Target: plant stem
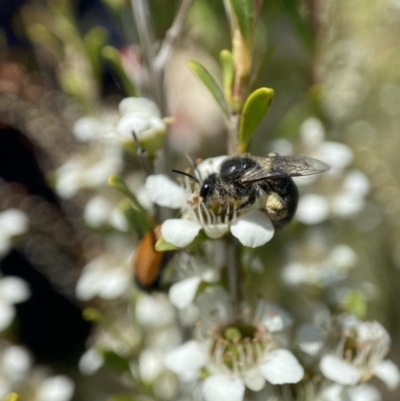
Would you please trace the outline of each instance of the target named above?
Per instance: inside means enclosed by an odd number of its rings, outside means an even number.
[[[242,291],[241,285],[240,270],[239,261],[240,263],[240,250],[237,242],[235,238],[231,236],[228,241],[227,246],[227,269],[228,285],[232,307],[235,318],[240,318],[240,306]]]
[[[227,152],[229,156],[234,156],[238,154],[239,152],[239,144],[238,131],[239,127],[240,115],[239,113],[234,113],[236,114],[231,114],[229,121],[229,125],[227,143]]]
[[[162,82],[160,82],[160,74],[157,74],[154,68],[155,51],[154,40],[152,33],[147,0],[131,0],[131,6],[133,11],[133,15],[136,25],[139,37],[143,59],[147,69],[149,82],[150,83],[149,88],[152,96],[154,100],[158,105],[164,115],[165,109],[165,102],[162,88],[163,88]]]
[[[181,32],[188,13],[193,2],[193,0],[182,0],[180,6],[172,24],[170,28],[166,33],[165,37],[163,41],[160,49],[154,61],[154,69],[157,71],[164,71],[165,65],[169,58],[174,44]]]

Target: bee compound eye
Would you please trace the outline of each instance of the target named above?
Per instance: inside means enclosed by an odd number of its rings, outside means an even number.
[[[214,191],[215,185],[215,175],[213,174],[206,178],[200,190],[200,197],[203,198],[203,202],[207,202],[212,195]]]

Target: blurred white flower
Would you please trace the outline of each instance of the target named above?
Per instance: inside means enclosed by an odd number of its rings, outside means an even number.
[[[305,120],[301,126],[300,130],[301,140],[301,152],[309,156],[314,157],[330,164],[331,168],[325,175],[324,182],[329,182],[329,187],[324,187],[324,195],[320,195],[315,193],[308,193],[300,196],[295,218],[305,224],[312,225],[320,223],[326,220],[332,215],[335,217],[344,218],[352,217],[361,211],[365,205],[365,197],[368,193],[370,189],[370,184],[368,179],[361,171],[357,170],[345,171],[349,166],[354,158],[352,150],[346,145],[338,142],[325,141],[325,130],[323,124],[319,119],[313,117]],[[301,188],[306,186],[315,182],[316,176],[294,178],[295,183]]]
[[[132,272],[130,266],[130,261],[131,255],[128,247],[124,248],[123,244],[119,244],[114,242],[109,242],[109,248],[102,255],[93,260],[84,267],[76,286],[76,294],[77,298],[83,301],[87,301],[97,296],[101,298],[109,300],[118,298],[127,293],[133,288],[132,281]]]
[[[381,396],[378,391],[374,386],[367,384],[363,384],[351,387],[347,387],[336,384],[333,384],[323,389],[315,401],[380,401],[382,400]]]
[[[300,196],[297,210],[295,216],[296,219],[305,224],[312,225],[320,223],[326,220],[332,215],[338,218],[349,218],[359,213],[364,207],[366,203],[365,198],[369,191],[370,187],[369,181],[365,174],[358,170],[352,170],[340,177],[340,183],[333,183],[336,188],[331,194],[321,195],[311,193]],[[296,179],[296,184],[300,181]],[[336,177],[331,179],[337,180]]]
[[[23,380],[26,376],[31,368],[33,364],[32,357],[24,347],[18,346],[9,346],[4,349],[1,358],[1,369],[2,375],[12,382],[14,383]]]
[[[153,152],[160,147],[164,138],[166,130],[166,123],[161,119],[161,114],[156,104],[151,100],[144,98],[138,98],[130,97],[122,100],[119,106],[121,117],[118,123],[116,132],[120,141],[125,142],[133,142],[133,131],[141,145],[147,150]]]
[[[119,231],[124,232],[128,231],[128,223],[124,215],[118,206],[111,202],[112,201],[101,195],[96,195],[88,201],[83,212],[83,217],[87,225],[94,228],[100,228],[108,225]]]
[[[27,283],[23,280],[17,277],[11,276],[0,278],[0,331],[1,331],[8,327],[14,318],[15,312],[14,304],[26,301],[30,297],[30,292]]]
[[[41,383],[38,389],[35,397],[32,401],[68,401],[72,398],[74,391],[75,387],[74,383],[71,379],[63,375],[59,375],[47,378]]]
[[[10,250],[12,242],[12,237],[23,234],[27,231],[28,227],[28,219],[26,215],[21,211],[16,209],[8,209],[0,213],[0,258],[6,255],[9,250]]]
[[[78,141],[82,142],[86,142],[101,141],[105,138],[109,137],[113,135],[115,131],[116,118],[118,118],[117,112],[113,114],[109,112],[105,112],[99,117],[89,116],[85,116],[78,119],[74,124],[72,132],[74,136]]]
[[[172,323],[175,319],[175,312],[173,307],[165,294],[157,294],[149,295],[141,293],[137,301],[136,306],[136,318],[141,325],[152,327],[166,326]]]
[[[396,365],[392,362],[388,360],[383,360],[388,351],[390,343],[389,335],[382,325],[375,321],[369,322],[363,322],[353,316],[347,315],[341,315],[338,321],[340,325],[340,337],[338,342],[334,351],[323,356],[320,362],[320,368],[323,375],[327,378],[341,385],[354,385],[368,380],[374,375],[381,379],[389,389],[395,389],[400,383],[400,374]]]
[[[105,142],[111,145],[133,143],[133,131],[142,146],[153,153],[160,147],[164,138],[166,130],[166,125],[156,104],[150,99],[129,97],[122,100],[119,105],[119,112],[106,110],[101,115],[95,116],[84,116],[76,121],[73,128],[73,133],[76,139],[81,142]]]
[[[181,254],[178,260],[177,269],[182,277],[181,279],[177,279],[174,284],[170,287],[169,294],[169,298],[172,304],[179,309],[187,308],[194,300],[200,282],[211,283],[218,281],[220,277],[218,266],[212,266],[205,260],[200,259],[199,257],[195,258],[187,254]]]
[[[209,312],[209,318],[215,322],[214,326],[198,327],[198,340],[190,340],[168,353],[165,359],[166,366],[180,377],[182,381],[192,381],[198,379],[201,370],[207,376],[202,385],[204,399],[208,401],[233,400],[241,401],[246,387],[254,391],[260,391],[265,385],[266,380],[272,384],[297,383],[303,378],[304,370],[295,357],[289,350],[280,348],[278,344],[274,339],[273,333],[286,327],[292,322],[287,314],[271,304],[264,302],[260,302],[253,317],[250,317],[248,311],[243,311],[243,319],[233,321],[231,309],[221,300],[217,303],[213,293],[216,289],[201,293],[211,308]],[[199,315],[204,317],[204,312]]]
[[[285,283],[292,285],[314,285],[322,287],[334,284],[346,278],[350,269],[354,268],[359,260],[352,248],[345,244],[340,244],[330,248],[326,242],[322,240],[321,236],[318,237],[319,230],[305,242],[294,246],[290,251],[291,257],[291,261],[287,263],[282,271],[282,277]]]
[[[161,206],[180,209],[182,218],[166,220],[161,227],[162,236],[165,241],[179,247],[184,247],[190,244],[202,229],[209,238],[220,238],[229,231],[244,245],[252,248],[261,246],[273,238],[274,228],[270,220],[264,212],[254,209],[246,210],[242,214],[236,210],[228,211],[222,215],[206,207],[199,197],[200,185],[185,180],[185,186],[180,186],[163,175],[154,175],[147,178],[146,186],[150,199],[155,203]],[[214,158],[207,159],[197,166],[196,173],[201,182],[210,174],[219,172],[220,165],[227,156],[221,156]]]
[[[120,172],[123,166],[122,151],[120,147],[113,144],[105,144],[100,142],[93,144],[80,154],[76,154],[59,168],[56,170],[56,184],[55,188],[57,193],[60,197],[68,199],[74,196],[80,190],[84,188],[94,188],[107,185],[107,180],[110,175]]]

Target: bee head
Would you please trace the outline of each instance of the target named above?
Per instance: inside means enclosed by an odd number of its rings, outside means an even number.
[[[216,189],[217,183],[217,176],[214,172],[214,174],[209,175],[204,181],[200,190],[200,196],[205,204],[209,203],[213,197],[214,194]]]

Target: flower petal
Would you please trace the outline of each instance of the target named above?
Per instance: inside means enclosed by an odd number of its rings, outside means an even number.
[[[0,228],[2,232],[2,235],[11,237],[11,236],[23,234],[28,228],[28,218],[24,213],[17,209],[8,209],[1,213],[0,214]]]
[[[349,399],[351,401],[382,401],[381,395],[380,394],[377,389],[373,386],[368,384],[363,384],[352,388],[348,388],[347,393],[348,391]],[[333,400],[335,401],[338,399],[337,398]]]
[[[219,238],[226,234],[227,233],[229,229],[229,225],[221,223],[222,224],[216,224],[204,225],[204,231],[206,235],[210,238],[214,239]]]
[[[197,277],[192,277],[181,281],[172,285],[169,291],[169,296],[171,303],[179,309],[183,309],[191,304],[195,297],[197,289],[201,281],[201,278],[196,276]]]
[[[2,299],[10,303],[18,303],[26,301],[30,296],[30,291],[27,282],[18,277],[12,276],[1,278],[0,283],[0,292]]]
[[[253,369],[252,369],[244,374],[243,379],[246,386],[248,388],[253,391],[259,391],[263,389],[265,385],[265,379],[257,368]]]
[[[167,177],[163,175],[151,175],[146,179],[145,187],[149,197],[152,202],[164,207],[175,208],[180,208],[184,206],[186,202],[186,197],[183,188]]]
[[[264,378],[272,384],[297,383],[304,377],[304,370],[303,368],[295,357],[290,351],[283,349],[279,349],[268,353],[265,361],[261,364],[259,368]]]
[[[319,195],[313,194],[307,194],[300,198],[297,210],[295,216],[296,219],[305,224],[317,224],[322,222],[328,218],[329,212],[329,206],[327,201],[325,197]]]
[[[220,167],[222,163],[228,156],[224,155],[223,156],[213,157],[214,158],[209,158],[197,165],[195,172],[196,178],[203,180],[211,174],[215,173],[219,173]]]
[[[178,219],[169,219],[162,224],[161,229],[162,238],[167,242],[178,247],[184,247],[190,244],[195,238],[198,234],[202,226],[198,223],[193,221]]]
[[[240,242],[245,246],[253,248],[261,246],[271,240],[274,234],[274,228],[270,220],[265,213],[259,210],[252,210],[237,219],[231,226],[232,235],[239,239]]]
[[[69,401],[72,397],[75,387],[74,383],[71,379],[66,376],[62,375],[52,377],[48,378],[43,381],[38,390],[35,400],[40,401]]]
[[[243,399],[245,388],[244,383],[239,378],[227,376],[220,374],[211,376],[205,380],[203,387],[203,394],[205,401],[242,401]]]
[[[168,300],[165,294],[157,294],[151,295],[141,294],[137,301],[135,314],[139,324],[150,327],[157,327],[166,326],[170,324],[174,321],[175,317],[175,311],[173,307]]]
[[[320,332],[314,324],[307,323],[301,326],[297,335],[297,341],[301,350],[311,356],[316,356],[323,346],[323,339]]]
[[[389,389],[392,390],[399,386],[400,382],[400,375],[398,367],[390,360],[385,360],[376,365],[373,370],[375,375],[384,382]]]
[[[191,340],[167,353],[164,363],[167,368],[180,376],[182,380],[187,381],[194,380],[197,376],[199,370],[207,361],[207,355],[196,341]]]
[[[333,355],[326,355],[322,357],[320,364],[320,368],[324,376],[333,381],[340,384],[345,385],[355,385],[360,381],[361,377],[361,373],[359,369],[347,362]]]
[[[154,116],[161,117],[161,114],[156,103],[150,100],[145,98],[135,97],[129,97],[122,100],[119,105],[119,111],[121,115],[125,115],[131,113],[137,113],[146,114],[150,116]]]

